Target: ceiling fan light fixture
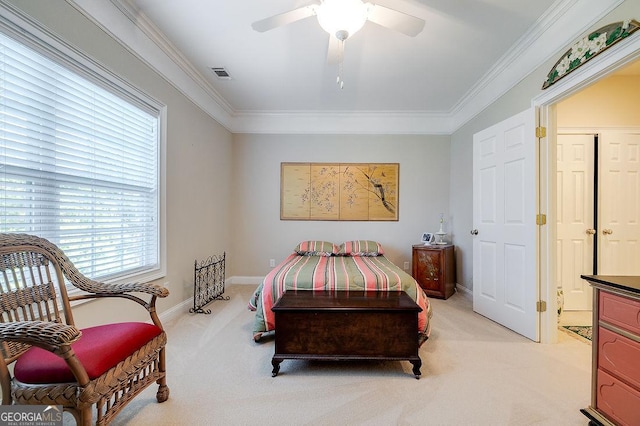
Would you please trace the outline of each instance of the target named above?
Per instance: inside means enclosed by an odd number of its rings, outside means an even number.
[[[338,37],[338,32],[343,41],[357,32],[363,26],[367,19],[368,11],[368,5],[359,0],[324,0],[321,5],[317,7],[316,13],[319,24],[324,30],[332,36]]]

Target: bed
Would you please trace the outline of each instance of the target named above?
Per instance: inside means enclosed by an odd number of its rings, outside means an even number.
[[[249,302],[249,309],[255,312],[253,335],[254,341],[259,341],[264,334],[276,330],[275,316],[271,308],[286,290],[355,290],[397,292],[404,291],[422,310],[418,315],[418,336],[420,344],[428,339],[430,332],[431,307],[427,297],[415,279],[384,256],[384,250],[378,242],[366,240],[347,241],[339,247],[330,242],[313,240],[302,242],[295,247],[294,252],[274,268],[264,279],[254,292]]]

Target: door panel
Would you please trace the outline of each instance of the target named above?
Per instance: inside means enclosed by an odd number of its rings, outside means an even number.
[[[640,275],[640,223],[640,133],[617,131],[604,131],[602,135],[602,155],[600,180],[602,189],[600,201],[599,258],[599,273],[605,275]]]
[[[557,221],[556,225],[558,246],[557,277],[558,286],[564,290],[564,310],[592,310],[592,291],[588,283],[580,278],[580,274],[593,274],[594,240],[597,235],[589,233],[595,229],[594,220],[594,168],[595,134],[565,134],[559,133],[557,137]]]
[[[521,266],[526,264],[526,253],[524,245],[505,244],[505,303],[510,307],[522,313],[526,312],[526,296],[524,287],[520,283],[526,282],[526,278],[524,275],[525,269]]]
[[[536,305],[538,290],[535,213],[536,175],[535,170],[537,143],[534,134],[535,109],[530,109],[480,132],[474,135],[473,174],[474,178],[473,205],[474,229],[479,230],[473,241],[473,303],[475,311],[535,341],[539,340],[538,319]]]
[[[479,284],[476,278],[474,286],[474,297],[475,295],[475,289],[478,285],[478,290],[482,298],[491,300],[492,302],[496,302],[497,296],[496,290],[497,278],[496,268],[497,262],[496,260],[497,256],[496,243],[488,241],[479,241],[477,245],[480,252],[478,256],[483,262],[476,266],[476,262],[474,260],[474,271],[478,270],[479,272],[480,282]],[[474,257],[475,259],[476,246],[474,243]],[[475,271],[473,276],[477,275]]]

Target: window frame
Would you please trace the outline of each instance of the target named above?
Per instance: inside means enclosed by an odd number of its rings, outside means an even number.
[[[148,282],[166,277],[166,158],[167,106],[150,96],[104,66],[57,36],[27,15],[10,5],[2,4],[0,8],[0,32],[12,39],[45,56],[63,67],[129,103],[158,117],[158,168],[157,172],[158,198],[157,202],[158,220],[158,262],[157,267],[120,275],[116,278],[103,280],[107,283],[119,283],[135,281]]]

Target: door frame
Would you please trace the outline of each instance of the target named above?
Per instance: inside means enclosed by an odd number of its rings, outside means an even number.
[[[547,89],[541,94],[532,99],[532,105],[538,112],[538,125],[547,128],[547,137],[539,139],[539,189],[538,200],[540,213],[547,214],[547,225],[540,227],[538,254],[539,254],[539,299],[547,302],[547,310],[540,315],[540,338],[542,343],[556,343],[558,338],[557,317],[557,301],[555,277],[556,269],[556,231],[555,227],[556,215],[556,151],[557,124],[556,119],[556,104],[616,70],[640,58],[640,37],[632,37],[611,47],[605,52],[588,62]]]

